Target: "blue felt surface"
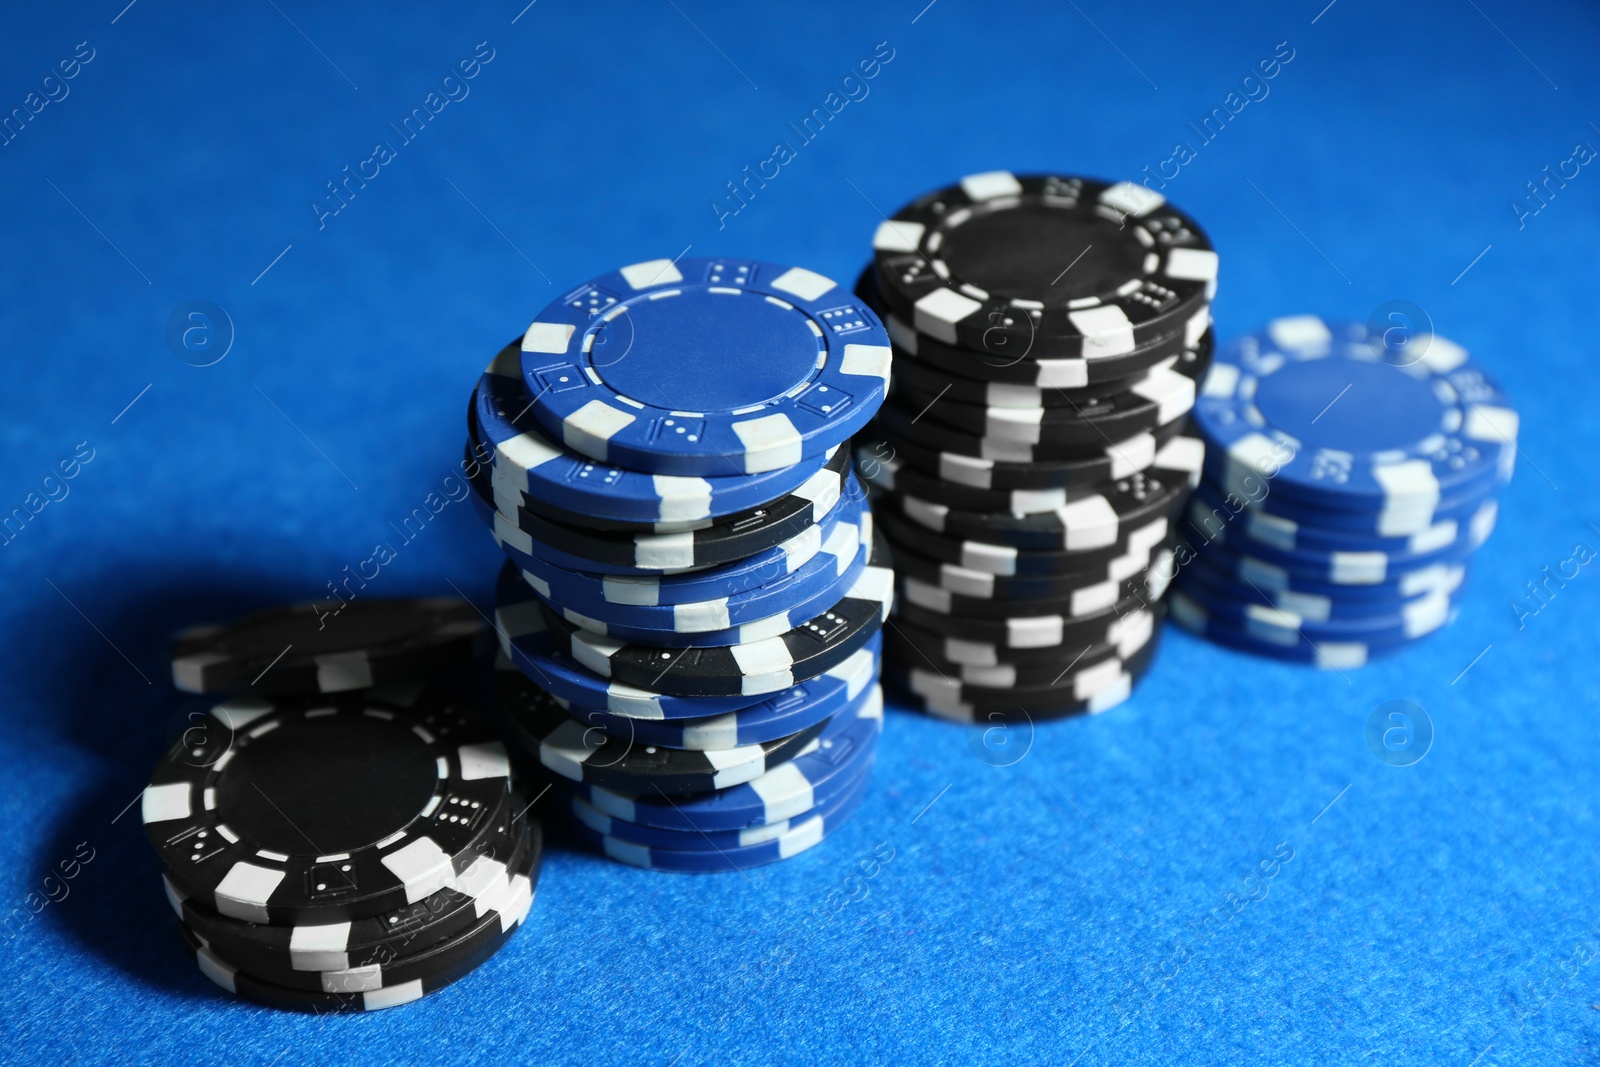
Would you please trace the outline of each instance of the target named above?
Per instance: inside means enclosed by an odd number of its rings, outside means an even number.
[[[859,4],[577,3],[325,6],[282,0],[231,6],[109,3],[10,7],[0,18],[0,109],[13,109],[83,40],[94,56],[0,152],[3,509],[17,507],[81,441],[94,458],[3,550],[0,912],[10,912],[0,957],[6,1060],[200,1062],[862,1063],[875,1062],[1571,1064],[1600,1058],[1595,625],[1600,579],[1589,564],[1520,629],[1507,603],[1581,541],[1600,549],[1595,350],[1600,171],[1587,164],[1520,228],[1509,202],[1581,142],[1600,147],[1593,6],[1476,2],[1232,4]],[[1218,329],[1230,336],[1285,312],[1362,316],[1387,299],[1412,299],[1502,378],[1521,408],[1523,460],[1455,625],[1402,659],[1340,676],[1245,659],[1176,633],[1131,703],[1102,717],[1040,728],[1014,766],[986,765],[962,729],[891,710],[872,796],[848,828],[807,857],[753,873],[700,879],[634,871],[558,846],[549,856],[531,922],[485,970],[434,1000],[365,1018],[303,1019],[228,1001],[193,971],[172,928],[133,802],[168,730],[187,707],[164,680],[164,636],[179,625],[318,594],[386,541],[396,552],[368,592],[490,594],[498,553],[464,503],[399,532],[457,462],[468,390],[486,359],[561,289],[615,265],[682,253],[763,256],[851,278],[882,212],[967,172],[1002,167],[1136,177],[1180,139],[1199,147],[1165,191],[1207,225],[1223,258]],[[1434,749],[1414,768],[1381,764],[1363,740],[1368,713],[1390,698],[1418,702],[1436,726]],[[231,354],[205,370],[177,360],[163,338],[169,313],[196,298],[222,305],[238,330]],[[809,145],[788,130],[883,40],[894,57]],[[1209,145],[1190,129],[1283,40],[1295,56]],[[391,130],[482,40],[494,57],[410,144]],[[708,203],[782,138],[795,155],[721,230]],[[396,156],[320,231],[311,202],[383,138]],[[80,845],[92,859],[34,916],[49,877]]]

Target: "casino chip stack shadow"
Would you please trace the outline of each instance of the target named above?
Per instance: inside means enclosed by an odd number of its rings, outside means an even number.
[[[1123,701],[1153,660],[1159,636],[1173,522],[1200,474],[1204,447],[1185,430],[1199,380],[1211,359],[1210,307],[1219,261],[1195,221],[1142,185],[991,171],[924,195],[878,226],[873,259],[857,291],[885,316],[895,355],[893,388],[881,414],[857,445],[857,465],[878,494],[880,523],[895,550],[898,598],[886,641],[886,678],[932,715],[966,722],[1021,714],[1036,720],[1107,709]]]
[[[476,711],[471,672],[486,630],[474,606],[455,600],[369,600],[268,610],[226,626],[205,626],[176,636],[173,682],[188,693],[233,693],[195,720],[160,761],[141,800],[146,835],[164,863],[166,892],[185,941],[204,976],[235,995],[273,1007],[321,1014],[373,1010],[408,1003],[464,977],[498,951],[527,917],[541,864],[542,829],[522,816],[527,805],[512,788],[509,759],[492,726]]]
[[[863,800],[883,719],[877,660],[894,590],[888,553],[852,468],[849,440],[878,411],[887,387],[892,353],[880,320],[847,290],[809,270],[756,261],[698,258],[639,263],[593,279],[550,305],[488,365],[469,404],[468,458],[478,509],[507,557],[496,591],[496,622],[503,653],[498,674],[500,709],[516,742],[542,767],[579,838],[614,859],[643,868],[694,872],[742,869],[786,858],[814,846]]]
[[[1206,378],[1194,419],[1208,446],[1204,479],[1188,510],[1171,612],[1179,623],[1227,647],[1332,669],[1349,669],[1401,651],[1451,621],[1470,558],[1491,533],[1497,513],[1496,492],[1510,480],[1517,452],[1518,416],[1503,392],[1459,345],[1432,333],[1371,332],[1366,325],[1301,316],[1281,318],[1223,348]]]

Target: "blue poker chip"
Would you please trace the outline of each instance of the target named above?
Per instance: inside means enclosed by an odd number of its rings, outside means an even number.
[[[1312,315],[1275,319],[1262,332],[1246,336],[1218,351],[1194,409],[1195,424],[1224,463],[1222,485],[1233,492],[1270,477],[1274,492],[1329,509],[1364,513],[1432,510],[1440,500],[1509,480],[1516,453],[1518,417],[1504,393],[1456,344],[1436,335],[1420,335],[1403,348],[1392,352],[1362,324],[1329,323]]]
[[[627,584],[643,603],[681,603],[735,596],[787,575],[814,557],[843,511],[845,500],[858,495],[848,484],[838,503],[821,519],[776,546],[721,566],[678,571],[642,571],[636,568],[613,566],[574,556],[538,540],[502,515],[474,482],[475,491],[469,495],[474,508],[507,558],[521,570],[537,573],[540,568],[554,567],[596,576],[623,597],[622,587]]]
[[[822,451],[791,465],[752,474],[728,464],[704,477],[645,473],[603,463],[565,449],[541,433],[531,413],[521,374],[521,340],[512,342],[495,357],[480,379],[469,409],[469,425],[474,446],[489,454],[490,475],[496,495],[525,495],[572,512],[626,522],[692,523],[759,507],[796,489],[827,461]]]
[[[1326,669],[1351,669],[1360,667],[1375,659],[1398,653],[1449,622],[1454,616],[1454,607],[1449,607],[1441,614],[1435,611],[1420,613],[1411,629],[1401,631],[1343,632],[1340,636],[1327,638],[1281,625],[1283,618],[1265,622],[1253,619],[1241,622],[1211,613],[1181,590],[1172,594],[1168,601],[1170,617],[1181,626],[1224,646],[1272,658],[1306,664]]]
[[[867,699],[855,714],[836,716],[807,751],[750,782],[698,796],[668,798],[624,795],[597,786],[560,779],[553,788],[579,797],[608,816],[636,824],[691,832],[733,830],[787,821],[826,804],[852,786],[873,764],[883,720],[881,699]]]
[[[847,440],[871,419],[886,392],[891,360],[888,336],[874,313],[847,289],[810,270],[751,260],[694,258],[638,263],[593,279],[547,306],[530,325],[521,343],[521,363],[531,414],[553,439],[600,462],[658,474],[701,476],[753,475],[793,466]]]
[[[1231,493],[1239,498],[1261,498],[1251,507],[1266,515],[1334,533],[1346,533],[1384,540],[1403,538],[1425,532],[1443,523],[1467,521],[1498,486],[1493,484],[1442,498],[1435,505],[1398,506],[1374,512],[1351,511],[1307,504],[1276,491],[1277,486],[1265,480],[1226,488],[1225,473],[1215,469],[1220,465],[1208,457],[1202,477],[1203,483],[1211,485],[1217,494]],[[1259,497],[1264,487],[1269,495]]]
[[[1188,567],[1202,564],[1243,584],[1271,592],[1294,592],[1339,599],[1406,599],[1461,583],[1469,556],[1453,561],[1441,561],[1391,576],[1388,581],[1356,584],[1330,582],[1214,542],[1198,548],[1186,542],[1175,551],[1179,575]]]
[[[1476,540],[1480,544],[1486,539],[1498,513],[1498,503],[1492,498],[1482,500],[1464,518],[1451,513],[1421,531],[1393,536],[1325,528],[1302,523],[1266,510],[1272,498],[1255,503],[1220,491],[1209,481],[1203,481],[1191,499],[1184,518],[1190,530],[1202,534],[1236,524],[1247,541],[1269,545],[1283,552],[1378,552],[1410,559]]]
[[[1276,588],[1240,579],[1236,575],[1214,567],[1213,561],[1195,556],[1177,572],[1176,587],[1190,591],[1201,590],[1205,596],[1239,605],[1279,609],[1316,622],[1368,619],[1394,615],[1420,599],[1439,595],[1452,596],[1460,589],[1467,575],[1465,564],[1455,565],[1434,576],[1431,581],[1404,588],[1393,583],[1377,587],[1381,592],[1371,596],[1369,590],[1356,587],[1340,588],[1335,596],[1294,588]]]
[[[753,830],[743,835],[753,839],[744,844],[716,844],[700,833],[655,831],[668,837],[664,843],[645,843],[621,836],[631,830],[634,837],[652,837],[650,829],[613,820],[585,804],[592,816],[579,815],[580,800],[572,800],[574,814],[578,816],[572,827],[577,837],[612,859],[639,868],[687,873],[706,873],[748,869],[794,857],[818,845],[847,820],[860,807],[868,792],[868,778],[864,775],[839,798],[806,814],[785,822],[782,831],[767,837]],[[603,824],[617,833],[608,835],[595,829]]]
[[[1364,616],[1342,616],[1328,619],[1310,618],[1288,609],[1241,601],[1213,592],[1200,583],[1185,583],[1175,595],[1182,596],[1191,615],[1197,609],[1208,617],[1242,629],[1260,639],[1283,645],[1294,645],[1297,634],[1315,643],[1357,641],[1373,644],[1386,644],[1418,638],[1434,631],[1449,621],[1455,610],[1454,598],[1447,592],[1439,591],[1402,601],[1389,601],[1385,610]]]
[[[591,617],[546,597],[540,597],[566,620],[591,634],[626,642],[641,643],[664,648],[705,648],[747,644],[779,636],[823,613],[840,600],[860,579],[868,564],[872,546],[870,531],[867,540],[859,541],[859,525],[840,523],[834,532],[855,536],[849,544],[840,544],[830,550],[827,544],[814,560],[830,564],[830,580],[772,615],[720,630],[690,632],[613,624]],[[853,555],[845,555],[845,547],[854,547]]]
[[[644,719],[697,719],[739,710],[761,702],[762,694],[743,694],[714,697],[686,697],[657,692],[603,678],[571,658],[565,650],[566,636],[552,631],[543,604],[509,563],[502,569],[497,583],[495,625],[503,657],[500,669],[517,669],[556,697],[585,708],[602,708],[620,715]]]
[[[776,572],[770,581],[758,581],[766,575],[754,575],[752,587],[735,595],[672,603],[660,603],[663,585],[670,589],[673,578],[643,585],[636,580],[601,577],[559,568],[530,557],[535,566],[523,567],[523,577],[547,603],[604,625],[631,628],[641,632],[691,635],[720,631],[753,623],[790,610],[834,586],[859,553],[860,547],[871,542],[871,513],[861,500],[842,500],[839,513],[820,535],[820,548],[799,566]]]
[[[632,739],[637,744],[698,751],[713,751],[779,739],[838,714],[854,714],[851,710],[877,680],[883,640],[881,633],[837,667],[752,706],[719,715],[695,719],[668,720],[635,718],[567,703],[568,713],[586,723],[615,736]]]
[[[1198,549],[1202,555],[1219,545],[1231,548],[1237,553],[1332,586],[1362,586],[1381,585],[1436,564],[1458,563],[1475,553],[1492,531],[1498,508],[1493,500],[1486,502],[1461,536],[1443,545],[1424,543],[1414,551],[1387,551],[1356,546],[1346,549],[1285,548],[1253,537],[1246,522],[1222,523],[1212,521],[1204,508],[1192,509],[1184,532],[1190,546]]]

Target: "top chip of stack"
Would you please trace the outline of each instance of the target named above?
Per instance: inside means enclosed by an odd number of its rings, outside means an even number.
[[[814,271],[755,261],[686,258],[639,263],[595,278],[550,304],[484,372],[469,408],[468,463],[478,509],[508,558],[497,588],[497,624],[504,654],[499,686],[500,707],[513,735],[551,781],[579,836],[620,861],[658,869],[701,871],[743,868],[787,857],[816,843],[860,803],[882,719],[877,674],[878,633],[893,594],[888,559],[852,468],[848,439],[874,415],[889,385],[890,347],[883,325],[861,300]]]
[[[897,359],[890,399],[858,451],[858,464],[886,502],[881,523],[896,547],[901,604],[890,641],[888,674],[931,713],[964,721],[1019,709],[1031,718],[1101,710],[1125,699],[1157,641],[1164,581],[1151,573],[1201,467],[1202,448],[1182,432],[1210,354],[1209,307],[1216,285],[1217,256],[1198,224],[1144,186],[1057,175],[1017,175],[1004,171],[977,174],[915,200],[877,227],[873,261],[857,291],[884,312]]]
[[[1438,335],[1371,331],[1364,325],[1297,316],[1279,319],[1223,348],[1205,381],[1195,420],[1209,447],[1204,483],[1189,509],[1173,610],[1182,623],[1226,645],[1275,657],[1343,670],[1401,650],[1451,620],[1468,560],[1494,527],[1497,491],[1509,481],[1515,460],[1519,418],[1502,389],[1458,345]]]

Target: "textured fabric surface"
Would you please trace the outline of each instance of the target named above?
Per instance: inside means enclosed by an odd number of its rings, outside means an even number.
[[[590,1063],[1573,1064],[1600,1057],[1597,825],[1596,564],[1583,565],[1521,626],[1507,603],[1600,535],[1595,295],[1600,179],[1574,143],[1600,147],[1592,6],[1479,3],[1090,4],[614,4],[311,5],[295,0],[237,5],[15,5],[0,20],[0,111],[24,110],[0,149],[3,510],[56,494],[0,551],[0,773],[0,982],[10,1038],[2,1058],[40,1062]],[[198,707],[167,685],[163,643],[174,628],[324,592],[388,545],[367,595],[490,593],[499,555],[465,503],[443,503],[475,374],[547,301],[601,270],[687,251],[791,261],[848,281],[864,261],[880,214],[966,173],[1003,167],[1137,177],[1147,165],[1209,230],[1223,259],[1216,318],[1224,337],[1296,311],[1363,318],[1387,300],[1413,300],[1505,382],[1522,413],[1522,461],[1452,626],[1399,660],[1341,675],[1270,664],[1171,633],[1150,676],[1124,708],[1017,737],[1009,767],[980,760],[969,731],[891,709],[870,798],[849,826],[805,857],[745,875],[682,877],[630,870],[553,840],[530,922],[484,970],[432,1000],[368,1018],[297,1018],[230,1001],[185,960],[133,803],[163,742]],[[1394,698],[1422,706],[1436,731],[1432,751],[1412,768],[1380,763],[1364,739],[1370,713]],[[237,331],[227,357],[203,369],[176,359],[164,336],[171,313],[193,299],[221,305]],[[737,213],[724,184],[767,167]],[[345,167],[370,177],[324,200]],[[877,54],[871,80],[840,81]],[[1277,55],[1271,80],[1241,80]]]

